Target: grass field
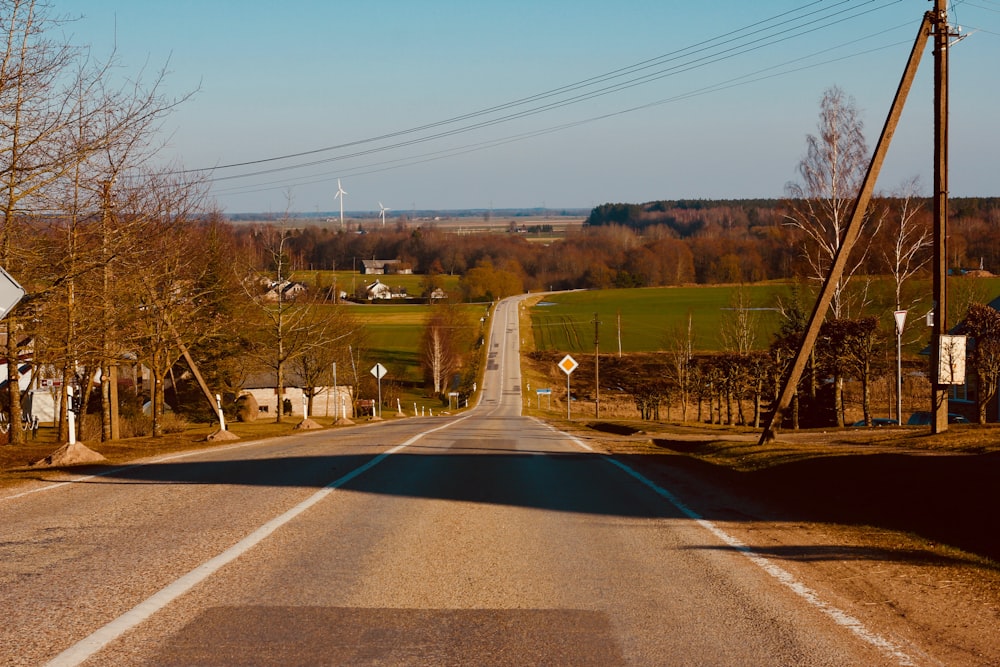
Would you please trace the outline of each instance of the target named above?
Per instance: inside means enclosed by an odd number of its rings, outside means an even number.
[[[368,351],[372,362],[382,363],[386,367],[393,378],[409,382],[420,382],[422,378],[419,359],[419,342],[430,306],[424,305],[405,305],[377,304],[354,306],[353,312],[364,324],[368,334]],[[471,304],[464,307],[477,318],[485,313],[485,306],[481,304]]]
[[[665,335],[668,331],[686,329],[690,312],[695,350],[714,350],[722,348],[721,332],[725,318],[732,315],[731,304],[737,286],[715,287],[671,287],[573,292],[548,296],[530,310],[532,331],[537,349],[573,352],[591,352],[594,348],[594,314],[600,321],[600,346],[602,351],[610,353],[618,350],[620,317],[621,351],[626,352],[653,351],[663,348]],[[758,328],[757,346],[765,346],[778,321],[777,312],[765,309],[773,306],[775,295],[788,293],[788,287],[780,285],[746,286],[752,308],[762,308],[753,312]]]
[[[690,312],[695,351],[714,351],[725,348],[722,333],[726,318],[732,318],[733,295],[741,288],[748,294],[756,330],[755,348],[767,348],[779,326],[779,315],[773,308],[777,299],[791,300],[792,289],[789,284],[769,283],[739,287],[731,285],[604,290],[561,293],[544,298],[530,310],[532,332],[536,349],[572,352],[592,352],[594,348],[594,314],[600,321],[600,347],[603,353],[618,351],[619,317],[622,352],[640,352],[664,349],[665,336],[668,332],[686,329]],[[988,302],[1000,294],[1000,278],[954,278],[949,281],[949,323],[959,321],[970,301]],[[914,281],[910,291],[926,296],[910,308],[904,345],[907,353],[916,354],[928,343],[923,318],[930,309],[930,281]],[[870,297],[892,302],[885,292],[892,287],[887,281],[872,282],[869,287]],[[883,307],[881,314],[883,330],[892,331],[892,307]],[[807,315],[811,311],[814,296],[804,300]]]

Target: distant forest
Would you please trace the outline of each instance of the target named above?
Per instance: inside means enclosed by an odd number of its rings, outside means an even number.
[[[296,269],[344,269],[360,267],[360,259],[382,258],[399,259],[416,273],[443,273],[463,275],[476,266],[487,266],[516,275],[525,289],[607,288],[691,284],[747,283],[804,276],[801,233],[787,223],[788,202],[776,199],[655,201],[642,204],[609,203],[594,207],[581,230],[568,233],[565,238],[544,243],[513,232],[470,235],[458,235],[426,222],[396,225],[365,234],[308,225],[297,230],[287,246]],[[954,198],[950,203],[948,262],[952,269],[982,268],[1000,274],[1000,198]],[[893,242],[893,221],[898,218],[902,200],[880,199],[872,203],[872,217],[881,224],[870,226],[861,239],[868,251],[862,271],[872,276],[886,273],[885,259]],[[930,227],[932,219],[930,201],[923,201],[916,220]],[[254,235],[258,226],[236,227],[237,235]]]

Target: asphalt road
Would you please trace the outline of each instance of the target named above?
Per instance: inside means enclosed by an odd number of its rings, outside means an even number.
[[[834,665],[913,664],[905,652],[838,610],[803,582],[756,555],[697,513],[699,490],[686,487],[684,499],[647,481],[641,474],[521,413],[517,300],[501,302],[494,319],[481,405],[460,415],[399,420],[254,443],[238,443],[81,479],[40,472],[38,481],[0,497],[0,665],[338,665]]]

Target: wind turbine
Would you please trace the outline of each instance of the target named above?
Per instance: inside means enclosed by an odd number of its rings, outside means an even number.
[[[341,181],[338,177],[338,189],[334,197],[340,200],[340,220],[342,229],[344,225],[344,195],[348,193],[343,189],[341,185]]]
[[[379,202],[381,222],[384,228],[385,222],[385,216],[386,212],[392,209],[387,208],[380,202]]]

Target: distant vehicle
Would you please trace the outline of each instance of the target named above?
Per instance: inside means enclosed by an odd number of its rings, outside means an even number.
[[[918,411],[913,413],[907,421],[907,425],[930,425],[932,421],[932,416],[930,411]],[[947,417],[950,424],[966,424],[970,423],[966,417],[957,413],[948,413]]]
[[[879,427],[898,426],[899,422],[895,419],[889,418],[872,418],[872,427]],[[852,427],[865,427],[866,425],[864,420],[860,420],[852,424]]]

